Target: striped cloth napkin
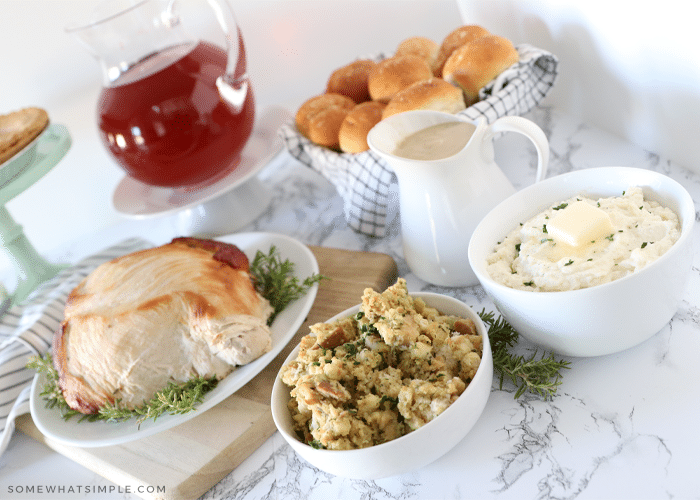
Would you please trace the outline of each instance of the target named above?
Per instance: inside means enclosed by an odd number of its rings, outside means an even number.
[[[305,165],[317,171],[333,184],[344,201],[344,214],[348,224],[355,231],[370,236],[381,237],[385,235],[389,205],[392,201],[390,187],[396,180],[392,169],[372,151],[355,154],[340,153],[314,144],[298,132],[294,123],[288,123],[280,127],[279,133],[289,154]],[[472,121],[483,117],[488,124],[501,117],[523,115],[538,105],[550,91],[558,76],[558,58],[549,52],[527,44],[516,45],[520,61],[505,71],[480,91],[480,101],[458,114]],[[383,54],[372,58],[378,60],[384,59]]]
[[[32,356],[41,356],[51,349],[53,335],[61,323],[67,296],[87,275],[99,265],[116,257],[153,246],[151,243],[139,238],[131,238],[86,258],[75,265],[62,270],[53,278],[43,283],[26,299],[21,303],[10,307],[0,320],[0,429],[2,433],[0,437],[0,455],[5,452],[14,431],[14,421],[16,417],[29,411],[30,387],[35,374],[33,370],[26,368],[27,363]]]

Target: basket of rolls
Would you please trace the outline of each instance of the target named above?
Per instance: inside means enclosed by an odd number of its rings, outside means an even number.
[[[514,45],[510,40],[491,33],[479,25],[463,25],[451,32],[439,43],[423,36],[412,36],[402,41],[393,54],[359,58],[336,69],[330,74],[324,92],[310,97],[297,110],[293,121],[280,127],[280,134],[287,150],[296,159],[320,173],[333,184],[344,201],[344,213],[349,226],[359,233],[380,237],[385,234],[389,204],[394,201],[390,193],[396,178],[389,166],[368,148],[366,137],[370,129],[381,120],[396,113],[417,109],[436,110],[461,115],[470,121],[483,117],[488,124],[503,116],[524,114],[533,108],[548,94],[556,79],[558,60],[553,54],[526,44]]]

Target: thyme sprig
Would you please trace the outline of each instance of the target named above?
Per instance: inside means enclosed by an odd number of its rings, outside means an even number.
[[[276,247],[272,245],[267,254],[259,249],[250,265],[250,272],[255,279],[256,290],[269,301],[274,311],[268,321],[270,325],[279,313],[290,303],[307,293],[312,286],[326,277],[315,273],[301,281],[294,274],[294,263],[287,259],[283,261]]]
[[[135,418],[138,424],[148,419],[156,420],[160,416],[164,414],[183,414],[194,410],[203,400],[205,394],[213,389],[218,383],[216,377],[207,378],[203,377],[196,377],[182,384],[170,383],[163,389],[155,393],[153,397],[145,403],[132,409],[123,407],[119,400],[101,407],[98,413],[92,414],[83,414],[70,408],[58,386],[59,375],[53,364],[51,353],[46,352],[43,357],[36,356],[31,359],[27,366],[44,375],[46,382],[40,394],[45,401],[47,408],[58,408],[64,420],[68,420],[76,416],[80,416],[79,421],[97,421],[120,422]]]
[[[518,398],[527,391],[540,396],[547,400],[553,397],[562,381],[562,369],[569,369],[570,362],[565,360],[557,360],[551,352],[548,356],[544,352],[538,357],[537,350],[529,357],[514,354],[510,351],[518,343],[519,333],[501,317],[496,318],[493,312],[486,313],[483,309],[478,315],[487,327],[492,350],[494,367],[499,376],[499,388],[503,389],[504,381],[509,380],[516,388],[514,399]]]

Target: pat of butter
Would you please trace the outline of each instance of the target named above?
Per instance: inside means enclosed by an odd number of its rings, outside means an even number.
[[[607,213],[600,209],[584,201],[577,201],[560,210],[558,214],[547,223],[547,232],[551,238],[574,247],[590,244],[592,241],[609,236],[613,231],[613,226]]]

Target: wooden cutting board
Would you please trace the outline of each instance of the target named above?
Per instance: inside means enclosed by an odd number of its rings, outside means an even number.
[[[315,302],[304,323],[293,339],[265,369],[246,385],[227,399],[200,415],[170,430],[126,444],[99,448],[76,448],[60,444],[44,437],[33,423],[30,415],[24,415],[17,420],[16,427],[26,434],[109,480],[147,499],[163,499],[174,500],[198,498],[233,470],[276,431],[269,405],[273,383],[282,363],[303,336],[307,334],[309,325],[329,318],[342,311],[359,303],[364,289],[368,287],[381,291],[395,282],[398,277],[396,263],[389,255],[318,247],[310,247],[318,262],[321,274],[330,278],[321,282]]]

